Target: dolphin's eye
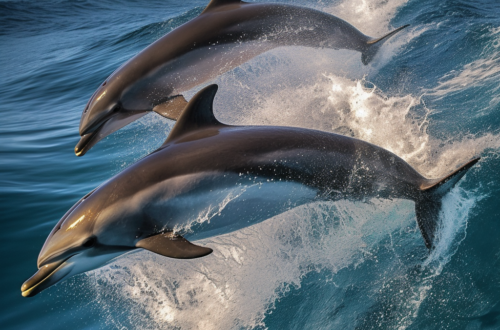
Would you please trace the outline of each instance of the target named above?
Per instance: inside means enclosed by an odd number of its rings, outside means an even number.
[[[83,244],[81,245],[84,247],[88,248],[94,246],[97,242],[97,238],[94,236],[92,236],[85,240]]]
[[[105,86],[107,82],[106,80],[102,85],[103,86]]]
[[[116,104],[112,106],[109,110],[108,115],[114,114],[115,113],[119,111],[120,109],[120,105],[121,104],[117,103]]]

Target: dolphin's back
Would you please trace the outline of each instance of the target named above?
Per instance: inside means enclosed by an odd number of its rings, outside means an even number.
[[[309,8],[277,4],[250,4],[236,3],[221,6],[206,12],[167,34],[143,50],[126,65],[116,71],[110,79],[123,79],[135,82],[123,96],[122,103],[127,110],[142,110],[151,109],[169,96],[181,93],[236,67],[258,55],[279,46],[296,46],[319,47],[363,51],[369,38],[345,21],[334,16]]]
[[[399,194],[410,197],[410,190],[417,188],[425,179],[409,165],[393,153],[363,141],[335,134],[299,128],[260,126],[248,127],[210,127],[187,134],[169,143],[119,174],[117,180],[123,179],[123,184],[135,187],[124,187],[123,191],[137,191],[137,184],[141,185],[140,190],[160,182],[179,176],[208,172],[230,172],[238,174],[253,175],[286,181],[296,182],[323,190],[350,191],[350,195]]]
[[[175,182],[176,189],[184,189],[183,194],[199,191],[201,185],[205,185],[202,195],[211,196],[207,193],[246,182],[254,183],[273,182],[299,184],[314,190],[315,194],[303,199],[300,192],[295,193],[300,200],[293,205],[299,205],[315,198],[333,200],[345,198],[359,200],[370,198],[398,198],[409,199],[415,202],[417,221],[428,249],[433,247],[441,208],[441,199],[478,160],[473,160],[446,177],[434,180],[426,179],[402,159],[391,152],[366,142],[345,136],[307,129],[284,127],[255,126],[251,127],[207,127],[182,136],[170,142],[120,174],[114,181],[120,183],[119,194],[130,192],[146,191],[162,182],[167,184]],[[281,201],[271,194],[260,198],[258,209],[270,209],[292,197],[283,193]],[[262,221],[267,217],[263,214],[254,216],[253,221]],[[269,211],[268,217],[282,212],[287,209],[278,209],[273,212]],[[223,223],[226,228],[240,229],[233,224]],[[222,224],[215,222],[204,226],[215,227]],[[196,237],[207,235],[207,230]],[[213,201],[207,200],[205,205],[210,205]],[[230,221],[238,220],[225,216]],[[182,218],[180,222],[192,220]],[[173,192],[168,187],[168,195]],[[250,200],[244,205],[252,205]]]

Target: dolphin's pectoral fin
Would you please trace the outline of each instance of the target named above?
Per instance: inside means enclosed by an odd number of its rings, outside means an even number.
[[[153,111],[166,118],[174,120],[178,120],[181,114],[188,103],[183,95],[176,95],[165,102],[155,106],[153,109]]]
[[[367,48],[362,53],[361,59],[363,64],[365,65],[369,64],[376,54],[382,44],[391,37],[403,29],[409,26],[409,24],[407,24],[396,29],[381,37],[377,39],[373,39],[367,42]]]
[[[166,257],[182,259],[191,259],[205,256],[212,253],[212,249],[199,246],[193,244],[181,236],[171,232],[167,232],[149,237],[141,240],[136,245],[137,248],[142,248]]]
[[[480,158],[475,158],[447,176],[443,178],[435,180],[426,180],[426,182],[421,185],[418,199],[416,201],[415,206],[417,221],[419,227],[427,248],[432,249],[435,244],[435,234],[438,227],[439,218],[439,214],[441,210],[442,203],[441,199],[465,174],[472,166],[478,162]]]

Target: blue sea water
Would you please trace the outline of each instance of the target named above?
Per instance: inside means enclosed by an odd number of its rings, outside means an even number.
[[[382,0],[282,1],[319,9],[345,19],[368,35],[379,36],[403,24],[411,25],[385,45],[371,65],[362,66],[358,52],[297,48],[275,49],[213,80],[221,87],[215,103],[217,115],[226,123],[300,126],[351,135],[394,151],[427,177],[441,177],[477,155],[483,158],[445,198],[438,247],[429,255],[416,226],[413,202],[396,200],[344,201],[306,205],[248,228],[201,242],[215,249],[210,257],[187,261],[168,259],[143,251],[128,254],[99,269],[66,280],[30,299],[21,297],[20,285],[35,272],[37,255],[50,230],[73,203],[108,178],[161,145],[174,123],[152,113],[101,141],[81,159],[73,154],[81,112],[92,93],[113,70],[153,41],[201,13],[207,1],[193,0],[175,1],[93,0],[71,1],[0,1],[0,246],[2,266],[0,309],[1,329],[437,329],[500,329],[500,94],[500,3],[496,0]],[[186,93],[188,99],[202,86]],[[216,212],[225,205],[213,205]]]

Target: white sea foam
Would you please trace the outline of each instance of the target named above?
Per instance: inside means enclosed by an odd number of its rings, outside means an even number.
[[[366,0],[355,0],[351,1],[343,1],[330,7],[322,9],[347,21],[361,30],[366,34],[371,36],[382,35],[391,30],[390,21],[397,11],[397,10],[408,2],[407,0],[376,0],[372,1]]]
[[[485,86],[488,86],[488,94],[481,97],[489,97],[490,101],[488,105],[488,110],[496,107],[500,102],[500,97],[498,96],[500,89],[499,76],[500,78],[500,28],[491,27],[488,33],[483,34],[482,38],[495,39],[497,41],[487,43],[482,50],[482,57],[464,65],[460,70],[453,70],[445,74],[439,81],[437,86],[431,89],[423,89],[430,96],[440,99],[460,93],[463,93],[469,89]]]
[[[488,58],[482,58],[467,64],[460,70],[450,72],[441,78],[436,88],[428,93],[434,95],[440,98],[444,96],[458,92],[463,92],[464,89],[480,85],[494,83],[498,86],[498,80],[500,73],[500,68],[499,64],[500,60],[500,53],[496,53]]]
[[[382,147],[401,157],[425,176],[431,178],[442,177],[474,157],[489,149],[496,150],[500,148],[499,135],[490,133],[479,136],[470,135],[463,137],[455,136],[443,141],[433,137],[427,132],[428,116],[434,111],[428,108],[419,96],[409,95],[387,96],[370,82],[363,79],[351,79],[330,74],[318,73],[314,83],[295,86],[283,86],[281,90],[258,91],[265,95],[253,101],[253,106],[249,108],[230,102],[216,104],[222,109],[217,113],[222,120],[228,123],[297,126],[334,132],[355,137]],[[230,92],[221,90],[224,100],[234,98]],[[229,84],[227,89],[234,91]]]

